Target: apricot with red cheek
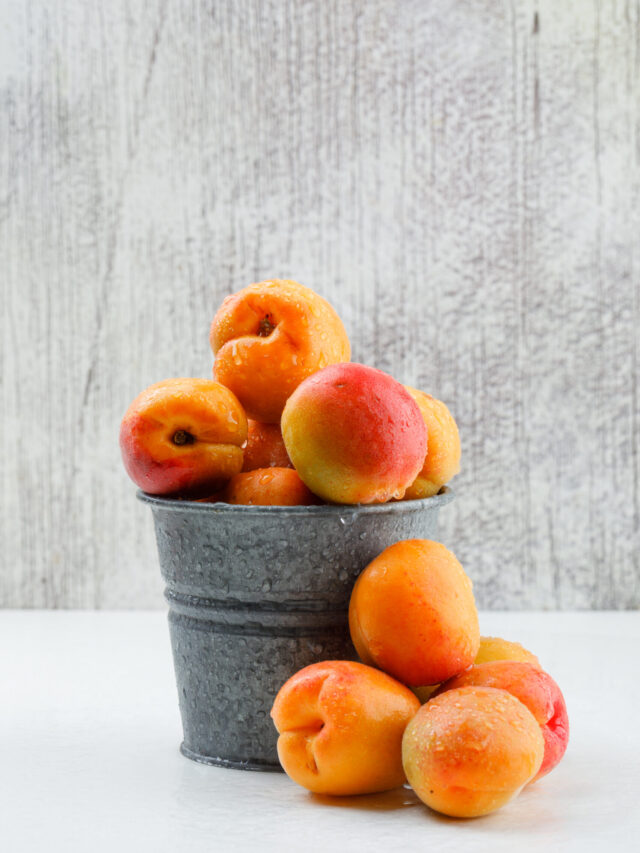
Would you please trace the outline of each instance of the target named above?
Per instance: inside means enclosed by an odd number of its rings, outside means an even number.
[[[459,434],[457,425],[447,406],[441,401],[421,391],[405,385],[407,390],[416,402],[426,425],[428,438],[427,450],[423,465],[418,475],[405,493],[404,499],[419,499],[433,496],[459,472],[461,451]]]
[[[231,478],[224,492],[223,500],[231,504],[274,506],[314,505],[320,503],[319,499],[307,488],[293,468],[286,468],[270,467],[237,474]]]
[[[332,363],[350,361],[350,344],[342,322],[330,304],[318,294],[294,281],[275,279],[252,284],[240,291],[225,298],[212,323],[209,342],[215,355],[214,378],[235,392],[251,420],[278,423],[286,401],[297,386],[309,375]]]
[[[326,661],[303,668],[286,682],[276,696],[271,715],[279,734],[277,748],[280,761],[285,771],[294,781],[313,792],[332,795],[350,795],[374,793],[400,786],[406,781],[401,759],[401,746],[404,729],[419,707],[419,702],[409,689],[378,670],[350,661]]]
[[[487,814],[503,806],[517,795],[525,784],[535,777],[543,758],[544,744],[539,725],[527,707],[507,691],[486,687],[464,687],[448,691],[424,704],[408,725],[403,736],[403,764],[409,783],[423,802],[431,808],[448,816],[469,818]]]
[[[123,419],[120,430],[120,444],[124,465],[131,479],[145,492],[156,495],[180,494],[185,496],[212,493],[242,468],[243,446],[247,435],[247,420],[241,405],[232,392],[217,382],[196,378],[176,378],[157,383],[146,389],[132,402]]]
[[[244,449],[244,458],[242,471],[246,472],[261,468],[275,467],[286,468],[293,468],[292,464],[288,456],[279,424],[264,423],[248,419],[248,426],[247,443]]]
[[[430,540],[413,539],[400,542],[387,548],[365,568],[356,581],[350,600],[349,623],[352,640],[360,658],[365,663],[378,667],[407,685],[417,687],[436,684],[459,673],[473,663],[479,647],[479,625],[471,581],[454,554],[441,544]]]
[[[493,661],[474,666],[441,686],[438,695],[461,687],[476,686],[490,687],[506,690],[522,702],[530,711],[540,726],[544,741],[544,757],[536,779],[540,778],[550,772],[559,762],[566,751],[569,735],[569,724],[565,701],[559,687],[550,675],[532,663],[509,661]]]
[[[307,378],[287,401],[281,423],[284,442],[291,461],[303,480],[312,491],[327,501],[347,504],[383,502],[393,498],[400,498],[422,467],[427,445],[426,429],[417,404],[400,383],[381,371],[358,363],[331,365]]]

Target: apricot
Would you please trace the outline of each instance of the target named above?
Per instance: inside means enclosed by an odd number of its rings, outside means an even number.
[[[461,451],[459,434],[457,425],[447,406],[441,401],[421,391],[405,385],[407,390],[416,402],[427,427],[428,441],[426,454],[422,468],[414,481],[405,492],[404,499],[416,499],[430,497],[434,495],[459,472]]]
[[[474,663],[479,664],[485,663],[493,661],[504,660],[527,662],[539,666],[538,657],[526,649],[519,642],[508,641],[501,638],[485,636],[481,636],[480,641],[480,647]]]
[[[120,444],[124,465],[131,479],[145,492],[156,495],[211,493],[242,468],[243,460],[242,446],[247,437],[247,420],[241,405],[233,393],[217,382],[198,378],[176,378],[157,383],[144,390],[131,404],[122,421],[120,431]]]
[[[287,398],[304,379],[316,371],[330,364],[350,360],[350,344],[342,322],[330,304],[318,294],[294,281],[276,279],[252,284],[240,291],[225,298],[212,323],[209,342],[215,355],[214,377],[236,394],[251,419],[274,423],[279,421]]]
[[[289,506],[318,504],[319,500],[304,484],[294,469],[290,468],[270,467],[236,474],[229,481],[225,490],[223,500],[231,504]]]
[[[529,662],[539,667],[538,658],[518,643],[509,641],[500,638],[480,636],[480,647],[474,663],[478,664],[496,660],[507,660]],[[435,684],[411,688],[423,704],[438,690],[441,684]]]
[[[282,768],[295,782],[316,793],[335,795],[350,795],[380,792],[405,784],[405,777],[401,757],[401,745],[404,728],[419,708],[419,702],[409,689],[382,672],[353,661],[326,661],[308,666],[298,672],[284,684],[276,696],[271,715],[279,734],[277,749]]]
[[[409,783],[423,802],[436,811],[455,817],[474,817],[490,813],[510,801],[538,772],[544,754],[544,744],[539,725],[527,707],[507,691],[486,687],[464,687],[443,693],[425,704],[407,726],[402,743],[403,764]]]
[[[243,473],[260,468],[276,467],[289,468],[293,467],[287,453],[279,424],[264,423],[248,419],[248,426],[247,443],[244,450]]]
[[[544,757],[536,778],[540,778],[548,773],[559,763],[567,748],[569,733],[569,724],[565,701],[559,687],[552,677],[535,665],[527,662],[505,661],[493,661],[474,666],[441,686],[438,696],[449,690],[471,686],[491,687],[506,690],[522,702],[530,711],[540,726],[544,741]]]
[[[294,466],[307,486],[326,501],[348,504],[381,502],[402,497],[406,488],[415,478],[423,463],[427,445],[426,429],[417,404],[401,384],[384,372],[359,364],[352,363],[331,365],[309,377],[296,389],[287,402],[282,417],[282,433],[287,451]]]
[[[352,640],[359,656],[364,663],[378,667],[407,685],[417,687],[436,684],[457,674],[472,664],[479,648],[479,626],[471,581],[454,554],[441,544],[430,540],[413,539],[399,542],[387,548],[367,566],[357,579],[351,597],[349,609],[349,623]]]

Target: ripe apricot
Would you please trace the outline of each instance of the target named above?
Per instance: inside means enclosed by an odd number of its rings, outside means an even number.
[[[404,499],[416,499],[430,497],[434,495],[459,472],[461,451],[459,434],[457,425],[447,406],[441,401],[421,391],[405,385],[407,390],[416,402],[427,427],[428,442],[426,454],[422,468],[414,481],[406,490]]]
[[[229,504],[290,506],[301,505],[312,505],[320,502],[318,498],[306,487],[295,470],[291,468],[270,467],[237,474],[230,479],[225,491],[223,499]]]
[[[478,617],[472,590],[472,583],[454,554],[441,544],[430,540],[413,539],[399,542],[387,548],[365,568],[356,581],[350,601],[349,622],[352,640],[363,663],[376,666],[409,686],[436,684],[460,672],[473,663],[479,647]]]
[[[419,702],[409,689],[378,670],[350,661],[326,661],[305,667],[289,679],[278,692],[270,715],[279,733],[278,754],[284,770],[294,781],[313,792],[334,795],[352,795],[379,792],[402,785],[406,781],[401,758],[402,737],[406,725],[419,708]]]
[[[143,491],[154,495],[211,493],[241,469],[243,460],[242,446],[247,437],[247,420],[241,405],[233,393],[217,382],[198,378],[175,378],[154,384],[137,396],[125,414],[120,429],[120,444],[124,465],[130,477]]]
[[[474,663],[479,664],[502,660],[526,662],[539,666],[539,662],[537,656],[523,647],[520,643],[512,641],[508,641],[501,638],[485,636],[481,636],[480,641],[480,647]]]
[[[302,479],[313,492],[328,501],[347,504],[380,502],[401,497],[422,466],[427,444],[426,429],[417,404],[401,384],[384,372],[359,364],[350,363],[329,366],[311,376],[300,385],[288,400],[282,416],[282,432],[288,454]]]
[[[507,660],[527,662],[539,666],[538,658],[532,653],[525,649],[520,643],[509,641],[495,637],[481,636],[479,649],[474,664],[478,664],[496,660]],[[438,690],[440,684],[429,685],[411,688],[423,704]]]
[[[294,281],[275,279],[252,284],[240,291],[225,298],[212,323],[209,342],[215,355],[214,377],[236,394],[251,419],[275,423],[279,421],[287,398],[304,379],[316,371],[330,364],[350,360],[350,344],[342,322],[330,304],[318,294]]]
[[[522,702],[530,711],[540,726],[544,740],[544,757],[536,778],[540,778],[552,770],[559,762],[566,751],[569,735],[569,722],[564,698],[557,684],[552,677],[535,665],[527,662],[507,661],[502,660],[483,663],[472,667],[441,686],[438,695],[461,687],[476,686],[490,687],[506,690]]]
[[[403,739],[403,764],[409,783],[423,802],[436,811],[455,817],[474,817],[486,814],[506,804],[535,776],[542,762],[544,745],[539,725],[527,707],[507,691],[488,687],[462,687],[439,695],[425,704],[407,726]]]
[[[264,423],[248,419],[248,426],[247,443],[244,450],[243,473],[260,468],[276,467],[289,468],[293,467],[287,453],[279,424]]]

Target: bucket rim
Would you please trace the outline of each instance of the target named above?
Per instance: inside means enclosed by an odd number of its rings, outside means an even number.
[[[281,516],[330,517],[341,518],[365,515],[401,515],[424,510],[439,509],[453,500],[455,494],[451,488],[445,486],[435,495],[428,498],[372,504],[326,504],[307,506],[262,506],[231,504],[220,502],[211,503],[195,500],[170,498],[148,494],[139,489],[135,495],[141,502],[149,504],[153,510],[158,509],[203,514],[225,514],[245,516]]]

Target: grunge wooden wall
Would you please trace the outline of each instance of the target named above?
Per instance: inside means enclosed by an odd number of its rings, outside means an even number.
[[[118,422],[131,399],[149,383],[172,375],[211,375],[208,324],[223,295],[269,275],[295,278],[320,291],[339,309],[353,341],[354,356],[446,400],[460,423],[464,457],[455,503],[442,513],[442,539],[457,552],[472,577],[480,606],[494,608],[631,608],[640,605],[640,401],[638,389],[640,302],[640,5],[637,0],[287,0],[111,0],[0,0],[0,274],[2,306],[0,604],[11,607],[162,607],[151,518],[122,471],[117,444]]]

